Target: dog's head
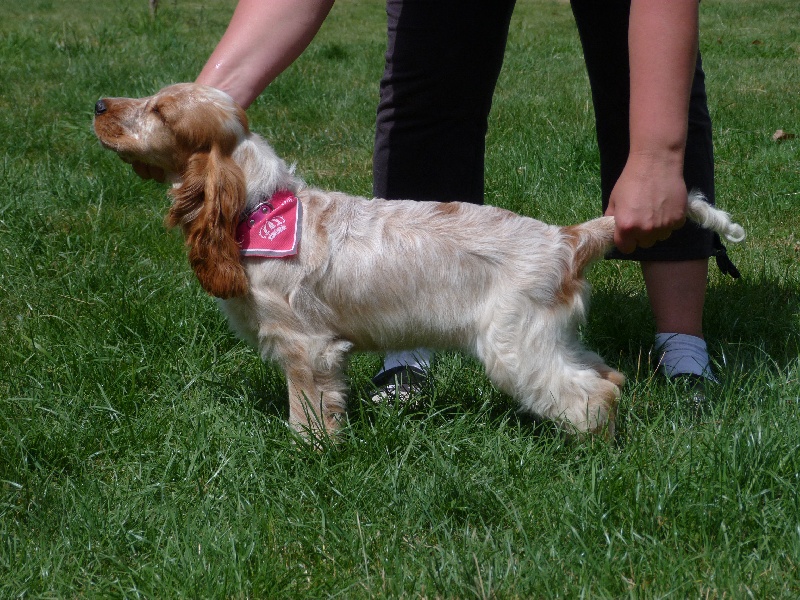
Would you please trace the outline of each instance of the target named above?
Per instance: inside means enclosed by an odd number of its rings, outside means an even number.
[[[211,87],[187,83],[168,86],[152,96],[137,99],[127,98],[103,98],[95,104],[94,130],[102,145],[118,154],[125,162],[140,162],[161,168],[177,181],[171,191],[173,202],[166,220],[168,227],[181,226],[186,237],[190,263],[204,289],[214,296],[228,298],[245,294],[248,288],[246,276],[239,257],[239,248],[235,240],[235,230],[246,202],[246,186],[244,174],[232,157],[234,150],[249,134],[246,113],[227,94]]]

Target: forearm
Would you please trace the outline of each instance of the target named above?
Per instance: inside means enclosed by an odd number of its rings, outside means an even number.
[[[688,111],[697,54],[698,24],[698,0],[631,0],[629,29],[630,92],[630,151],[626,165],[612,191],[606,213],[616,217],[615,243],[622,252],[631,252],[637,247],[648,247],[668,236],[685,222],[687,195],[683,176],[684,158],[688,127]]]
[[[688,125],[688,107],[696,60],[698,40],[698,0],[632,0],[630,16],[629,39],[631,93],[630,108],[630,129],[631,155],[657,160],[674,162],[682,168]]]
[[[224,90],[245,108],[284,70],[303,52],[318,31],[330,10],[334,0],[240,0],[225,33],[197,78],[197,82]]]

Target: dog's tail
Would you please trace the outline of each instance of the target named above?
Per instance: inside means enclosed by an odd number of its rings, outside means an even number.
[[[613,216],[605,216],[584,223],[562,228],[574,249],[574,268],[580,274],[587,265],[604,256],[614,245],[614,230],[615,222]],[[702,227],[715,232],[730,242],[738,243],[744,240],[746,235],[743,227],[737,223],[733,222],[729,214],[707,203],[702,193],[694,190],[689,194],[688,201],[687,218],[695,222]]]
[[[707,203],[702,193],[694,189],[689,195],[687,217],[704,228],[709,229],[717,233],[732,243],[740,243],[745,239],[746,235],[744,228],[738,223],[733,222],[729,214]]]

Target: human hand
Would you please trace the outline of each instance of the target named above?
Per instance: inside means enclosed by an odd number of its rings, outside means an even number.
[[[688,196],[682,173],[683,168],[682,157],[674,156],[660,157],[631,155],[611,194],[606,215],[615,216],[615,231],[614,240],[617,247],[622,253],[631,253],[638,247],[647,248],[659,241],[667,239],[672,231],[683,226],[686,217]]]

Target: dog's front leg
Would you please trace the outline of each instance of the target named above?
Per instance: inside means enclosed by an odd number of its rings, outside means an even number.
[[[287,379],[289,399],[289,423],[295,430],[304,435],[311,434],[315,436],[336,433],[345,417],[346,397],[342,369],[344,358],[351,346],[348,342],[304,336],[301,341],[297,336],[293,338],[291,348],[286,352],[280,352],[282,365]]]
[[[303,369],[291,368],[286,373],[289,397],[289,423],[297,432],[305,435],[310,433],[315,436],[334,433],[340,426],[345,414],[345,402],[344,395],[330,390],[324,390],[313,382],[314,377],[312,373]]]

